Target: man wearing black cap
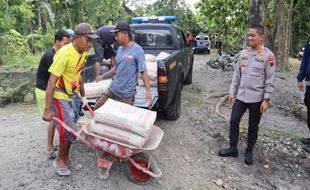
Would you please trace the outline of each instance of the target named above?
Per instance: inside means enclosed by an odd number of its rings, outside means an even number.
[[[87,56],[87,52],[92,45],[92,39],[99,37],[93,32],[93,31],[90,25],[86,23],[81,23],[76,27],[73,42],[62,48],[55,54],[53,63],[49,69],[50,76],[46,93],[45,109],[43,115],[43,120],[47,121],[51,121],[52,117],[55,116],[64,122],[68,126],[75,130],[76,130],[76,123],[74,110],[72,104],[72,97],[75,93],[80,92],[84,106],[87,102],[85,96],[83,79],[81,73],[83,71]],[[58,174],[64,176],[70,175],[71,170],[78,170],[82,167],[79,163],[74,165],[69,162],[69,154],[71,142],[75,141],[75,136],[61,126],[56,124],[59,134],[59,148],[57,156],[53,163],[53,167]]]
[[[95,65],[96,77],[96,81],[102,80],[111,77],[115,72],[115,52],[112,47],[111,45],[115,42],[115,37],[114,33],[108,32],[114,28],[113,26],[101,26],[96,32],[96,34],[100,37],[93,41],[93,45],[95,53],[95,61],[96,61]],[[105,59],[105,61],[102,60]]]
[[[136,93],[136,88],[138,76],[138,72],[139,72],[144,83],[146,88],[146,99],[151,103],[151,97],[150,90],[145,61],[143,48],[136,44],[133,39],[130,26],[125,22],[118,22],[115,27],[111,32],[115,33],[116,40],[120,46],[117,52],[116,57],[116,71],[114,79],[111,84],[107,93],[104,93],[96,103],[94,109],[96,110],[104,104],[108,98],[110,98],[129,104],[133,105],[134,101],[134,97]]]

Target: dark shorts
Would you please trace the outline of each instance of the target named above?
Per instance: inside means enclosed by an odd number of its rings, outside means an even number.
[[[72,102],[65,100],[55,99],[54,97],[52,104],[52,110],[55,115],[55,117],[57,117],[67,125],[76,131],[77,129],[76,122],[75,117],[76,119],[75,112],[75,111],[73,107]],[[55,125],[58,130],[59,134],[60,140],[65,139],[70,142],[72,142],[76,140],[76,137],[68,131],[61,127],[55,122]]]

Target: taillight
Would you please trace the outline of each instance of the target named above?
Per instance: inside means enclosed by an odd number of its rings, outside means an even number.
[[[159,83],[168,83],[168,79],[167,76],[159,76]]]
[[[158,90],[159,96],[164,96],[168,95],[168,78],[165,67],[159,67],[158,70]]]

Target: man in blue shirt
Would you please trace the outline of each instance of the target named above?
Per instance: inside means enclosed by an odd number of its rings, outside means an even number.
[[[301,91],[302,90],[304,89],[304,85],[303,80],[306,79],[305,81],[306,85],[306,89],[304,101],[307,108],[307,124],[310,131],[310,66],[309,68],[310,60],[310,36],[307,41],[307,43],[305,47],[303,56],[300,68],[300,70],[297,76],[298,83],[298,87]],[[303,147],[305,151],[310,152],[310,138],[302,138],[301,141],[305,146]]]
[[[145,61],[144,54],[144,50],[137,44],[133,40],[130,27],[128,23],[124,22],[118,22],[114,29],[110,31],[115,33],[116,40],[120,45],[116,55],[116,65],[115,76],[109,88],[109,92],[103,94],[96,103],[94,109],[95,110],[102,106],[109,97],[118,101],[133,105],[134,101],[134,97],[136,93],[136,88],[138,76],[139,72],[146,88],[146,99],[151,103],[151,97],[149,83]]]

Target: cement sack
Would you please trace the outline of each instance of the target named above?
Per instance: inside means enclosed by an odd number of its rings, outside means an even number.
[[[165,52],[162,52],[158,54],[156,58],[156,61],[165,59],[170,56],[170,54]]]
[[[122,143],[133,146],[138,148],[142,148],[145,143],[147,139],[133,133],[126,131],[113,127],[97,122],[94,120],[92,120],[90,126],[89,130],[94,133],[106,138],[109,139]]]
[[[149,80],[153,81],[157,80],[157,68],[158,70],[157,62],[148,62],[147,60],[146,65],[147,71]],[[140,72],[139,74],[139,78],[141,78]]]
[[[136,107],[110,99],[109,98],[105,104],[95,111],[94,118],[96,121],[111,126],[127,131],[131,132],[143,137],[148,137],[152,130],[152,126],[153,126],[156,119],[156,112]]]
[[[88,98],[96,98],[101,96],[102,94],[107,92],[110,85],[112,81],[112,79],[105,79],[107,80],[102,80],[98,82],[86,83],[84,84],[85,92],[85,96]]]
[[[151,54],[145,54],[145,61],[148,62],[156,62],[156,56],[155,56]]]
[[[149,80],[156,80],[157,78],[157,68],[158,70],[157,62],[146,62],[146,66]]]

